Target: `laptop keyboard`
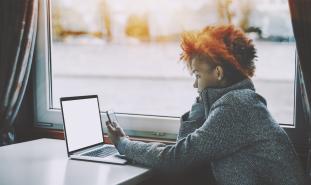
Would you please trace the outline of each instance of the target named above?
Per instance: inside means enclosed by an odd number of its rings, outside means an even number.
[[[114,147],[103,147],[105,148],[101,148],[97,150],[96,150],[83,154],[83,156],[99,157],[106,157],[110,155],[118,153],[117,149]]]

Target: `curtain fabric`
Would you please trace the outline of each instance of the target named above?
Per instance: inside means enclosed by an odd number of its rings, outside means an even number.
[[[38,0],[1,0],[0,3],[0,146],[13,143],[15,138],[14,125],[13,126],[15,120],[24,96],[30,73],[31,68],[37,29],[38,5]]]
[[[307,172],[310,178],[311,176],[311,114],[310,110],[311,96],[311,40],[311,0],[289,0],[289,3],[293,28],[294,34],[295,35],[297,51],[299,59],[300,69],[301,69],[299,74],[301,78],[299,83],[301,87],[304,112],[306,121],[308,122],[309,128],[308,127],[309,133],[309,147],[308,145],[309,150],[307,166]]]

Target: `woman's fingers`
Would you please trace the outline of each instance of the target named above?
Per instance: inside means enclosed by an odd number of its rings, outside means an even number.
[[[106,123],[106,127],[107,126],[111,123],[108,121],[104,122]]]
[[[109,124],[107,124],[107,128],[111,131],[113,130],[112,126]]]
[[[109,123],[106,125],[109,131],[114,132],[115,132],[115,128],[110,124],[112,123]]]
[[[107,121],[106,122],[106,126],[111,125],[113,127],[115,127],[113,122]]]
[[[118,123],[114,122],[111,122],[111,123],[115,128],[119,126]]]
[[[114,123],[116,122],[111,122],[107,121],[106,124],[107,127],[109,132],[112,134],[117,134],[121,136],[126,136],[126,134],[123,130],[119,125],[114,126]]]
[[[110,125],[115,128],[119,127],[118,123],[114,122],[106,121],[106,126]]]

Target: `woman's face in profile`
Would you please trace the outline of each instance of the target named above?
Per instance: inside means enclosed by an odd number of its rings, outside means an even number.
[[[219,82],[218,78],[219,74],[217,74],[215,68],[208,64],[208,62],[196,59],[193,59],[191,62],[191,66],[192,74],[195,78],[195,81],[193,85],[194,88],[197,88],[198,93],[199,93],[204,89],[210,87],[217,87],[219,86]]]

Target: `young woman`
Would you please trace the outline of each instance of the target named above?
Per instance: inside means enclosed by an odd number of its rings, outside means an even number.
[[[251,79],[255,71],[254,59],[256,58],[256,51],[252,42],[242,31],[230,25],[210,26],[199,32],[186,33],[182,37],[181,47],[183,51],[181,58],[195,77],[194,88],[198,89],[199,96],[189,112],[185,113],[181,118],[181,125],[176,144],[172,145],[166,145],[158,143],[145,143],[130,140],[119,126],[115,127],[110,122],[106,122],[111,141],[115,144],[119,152],[135,162],[154,168],[169,169],[186,168],[197,164],[210,163],[213,173],[218,184],[225,185],[299,185],[304,184],[303,171],[294,149],[287,135],[270,113],[267,108],[266,100],[256,92]]]

